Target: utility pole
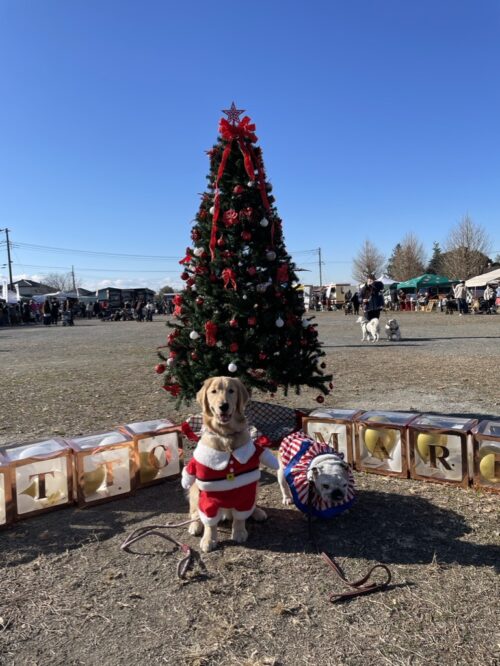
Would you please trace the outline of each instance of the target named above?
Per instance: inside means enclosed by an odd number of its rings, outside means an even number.
[[[319,268],[319,286],[322,287],[322,265],[321,252],[321,248],[318,248],[318,252]]]
[[[72,277],[73,291],[76,291],[76,285],[75,278],[74,267],[72,264],[72,269],[71,271]]]
[[[10,283],[9,285],[12,289],[13,286],[12,267],[12,262],[10,252],[9,228],[4,228],[6,229],[0,229],[0,232],[4,231],[6,235],[7,254],[8,262],[9,275]]]

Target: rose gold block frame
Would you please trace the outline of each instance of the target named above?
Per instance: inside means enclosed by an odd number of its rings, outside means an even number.
[[[73,504],[73,475],[71,450],[62,439],[55,437],[50,439],[29,443],[21,443],[2,447],[1,452],[5,457],[9,465],[12,494],[11,501],[13,505],[12,512],[17,520]]]
[[[302,430],[313,440],[328,444],[332,449],[344,454],[344,460],[354,467],[354,449],[353,445],[354,431],[354,419],[362,414],[361,410],[325,409],[319,409],[302,418]]]
[[[447,484],[467,488],[469,484],[468,451],[468,441],[471,429],[478,421],[474,419],[434,415],[421,415],[413,421],[409,429],[410,472],[411,478],[429,482]]]
[[[13,501],[12,490],[11,468],[7,459],[0,453],[0,529],[10,524],[14,518],[15,509]]]
[[[475,488],[495,493],[500,493],[500,421],[484,420],[472,428],[473,444],[473,483]]]

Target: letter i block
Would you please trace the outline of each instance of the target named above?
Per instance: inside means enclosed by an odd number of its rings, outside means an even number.
[[[500,421],[496,421],[484,420],[472,428],[474,461],[473,470],[473,482],[475,487],[491,492],[500,493]]]
[[[133,423],[120,427],[120,431],[133,439],[135,460],[136,478],[137,487],[143,487],[163,481],[167,478],[171,480],[176,479],[180,476],[180,463],[183,454],[182,445],[181,428],[165,419],[159,419],[143,422]]]
[[[4,527],[12,521],[14,513],[14,508],[12,498],[12,490],[11,471],[8,460],[4,456],[0,454],[0,528]]]
[[[120,497],[129,496],[135,489],[135,476],[134,443],[130,436],[116,430],[109,432],[75,438],[67,441],[74,454],[75,483],[77,500],[80,507],[98,504]]]
[[[439,483],[445,483],[468,488],[469,482],[468,457],[468,437],[473,426],[477,424],[477,420],[464,418],[433,415],[421,415],[411,423],[409,430],[410,464],[410,478]]]
[[[72,460],[71,449],[59,437],[27,444],[4,447],[2,451],[10,466],[16,518],[24,518],[39,513],[66,506],[73,503],[72,488]]]
[[[302,425],[302,429],[307,436],[316,441],[327,444],[337,452],[342,453],[345,461],[352,465],[354,464],[353,438],[354,432],[354,419],[363,413],[359,410],[337,409],[317,409],[312,412],[306,417],[303,418]]]
[[[418,414],[380,411],[363,412],[356,420],[355,463],[357,470],[391,476],[404,478],[408,478],[407,435],[407,426],[415,419]]]

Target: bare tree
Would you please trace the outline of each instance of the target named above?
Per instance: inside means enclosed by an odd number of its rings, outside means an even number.
[[[445,251],[442,256],[443,274],[452,279],[468,279],[484,272],[487,268],[489,260],[488,255],[491,248],[491,242],[484,228],[475,224],[467,214],[450,232],[445,245]]]
[[[43,283],[57,291],[73,291],[73,274],[70,272],[67,273],[51,273],[43,277]],[[79,279],[75,279],[75,287],[82,287],[81,282]]]
[[[375,246],[371,241],[367,239],[363,243],[359,251],[357,256],[353,261],[353,266],[352,277],[359,283],[364,282],[370,274],[374,274],[377,278],[382,275],[385,263],[385,257]]]
[[[426,257],[423,245],[414,234],[408,233],[396,247],[391,258],[391,278],[398,281],[405,281],[423,274],[425,271]]]

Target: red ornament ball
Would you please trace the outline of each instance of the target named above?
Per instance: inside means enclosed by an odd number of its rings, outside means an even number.
[[[192,352],[191,355],[191,359],[195,361],[197,361],[199,359],[199,355],[195,352]]]
[[[255,275],[257,271],[255,267],[251,266],[247,269],[247,273],[251,276],[255,276]]]
[[[260,352],[259,355],[259,359],[262,360],[266,360],[267,358],[267,354],[263,352]]]
[[[213,283],[217,282],[218,278],[217,277],[214,273],[211,273],[209,279],[211,280],[209,281]]]
[[[155,367],[155,371],[157,374],[161,374],[164,373],[166,369],[166,365],[164,364],[157,364]]]
[[[180,276],[182,280],[187,280],[189,277],[189,272],[188,274],[185,270],[182,274],[181,272],[181,276]]]
[[[249,241],[252,239],[252,235],[251,232],[247,231],[243,231],[241,234],[241,238],[245,241]]]
[[[224,247],[225,245],[225,241],[223,237],[220,237],[217,241],[217,246],[220,247]]]
[[[257,322],[257,318],[252,316],[253,317],[249,317],[247,320],[249,326],[255,326],[255,325]]]
[[[204,304],[204,299],[200,296],[196,298],[195,303],[199,306],[200,306]]]
[[[236,319],[232,319],[229,321],[229,325],[233,328],[237,328],[238,326],[238,320]]]
[[[321,404],[324,403],[324,396],[322,395],[318,395],[316,399],[317,402]]]
[[[238,195],[242,194],[244,191],[244,187],[240,185],[236,185],[233,189],[233,194]]]
[[[239,348],[239,347],[238,343],[234,342],[230,344],[229,347],[230,352],[237,352]]]

